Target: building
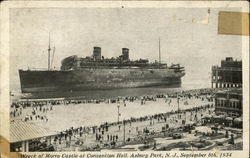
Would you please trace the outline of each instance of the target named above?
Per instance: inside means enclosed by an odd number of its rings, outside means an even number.
[[[40,147],[39,147],[41,140],[44,140],[45,146],[49,146],[51,143],[53,138],[57,133],[53,131],[50,131],[41,127],[37,126],[33,124],[21,121],[10,122],[10,151],[13,152],[24,152],[35,151],[39,151]]]
[[[232,89],[220,91],[217,92],[215,98],[215,113],[218,115],[224,114],[229,115],[227,116],[234,118],[243,116],[242,115],[242,88],[232,88]]]
[[[219,88],[238,87],[242,87],[242,61],[233,60],[233,58],[231,57],[227,57],[226,59],[221,61],[221,66],[212,66],[212,77],[211,81],[212,83],[212,87]]]

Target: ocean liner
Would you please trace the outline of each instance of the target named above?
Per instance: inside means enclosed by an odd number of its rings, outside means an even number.
[[[22,93],[48,92],[59,91],[59,92],[66,91],[78,91],[102,89],[128,88],[137,87],[164,86],[181,83],[181,79],[185,74],[184,66],[183,68],[178,64],[172,64],[171,66],[167,66],[167,64],[161,63],[160,52],[160,40],[159,43],[159,62],[150,63],[147,59],[131,60],[129,58],[129,48],[122,48],[122,55],[116,58],[104,58],[101,54],[101,47],[94,47],[93,54],[91,57],[82,58],[75,55],[66,58],[61,61],[61,66],[60,70],[55,70],[51,69],[51,64],[54,54],[51,61],[51,49],[49,43],[48,54],[48,69],[44,70],[19,70],[19,74]]]

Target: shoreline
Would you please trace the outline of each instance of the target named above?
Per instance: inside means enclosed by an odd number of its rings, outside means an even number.
[[[215,89],[217,88],[191,88],[187,89],[180,87],[176,88],[166,87],[141,87],[140,88],[136,88],[128,89],[130,88],[124,89],[104,90],[84,91],[63,92],[59,95],[54,92],[49,92],[33,93],[23,93],[19,92],[15,94],[11,92],[10,93],[12,100],[24,99],[46,99],[59,98],[72,99],[76,98],[87,99],[104,99],[117,97],[121,96],[125,96],[131,92],[136,91],[138,91],[139,95],[138,94],[134,95],[130,95],[133,96],[152,95],[153,95],[157,93],[162,93],[167,94],[185,91],[202,90]],[[145,90],[149,90],[150,92],[140,94],[141,92],[139,91],[143,91]],[[94,96],[88,96],[90,92]],[[106,95],[110,93],[111,97]],[[115,94],[111,92],[116,92]]]
[[[83,96],[77,96],[59,97],[52,97],[46,98],[40,97],[42,98],[34,97],[28,97],[14,98],[11,100],[17,100],[14,102],[23,101],[30,101],[50,100],[58,100],[56,99],[63,100],[69,100],[73,99],[80,100],[80,99],[87,100],[104,99],[113,99],[123,97],[139,97],[146,96],[161,95],[178,94],[185,92],[183,93],[192,93],[200,91],[212,91],[217,92],[215,91],[226,90],[230,88],[196,88],[194,89],[190,89],[186,90],[180,89],[175,89],[175,90],[163,93],[158,93],[141,95],[131,96],[121,96],[109,97],[89,98],[91,99],[86,98]],[[30,93],[25,93],[25,95],[30,95]],[[104,90],[108,92],[112,90]],[[78,91],[81,92],[86,92],[84,91]]]

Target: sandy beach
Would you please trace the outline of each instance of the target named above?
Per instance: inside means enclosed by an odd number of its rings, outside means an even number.
[[[126,107],[123,102],[119,103],[98,103],[100,104],[92,103],[79,104],[57,105],[53,106],[53,110],[49,111],[45,113],[37,111],[42,115],[49,119],[47,123],[45,120],[36,120],[34,119],[27,122],[49,129],[53,131],[60,131],[68,129],[72,127],[87,126],[94,126],[102,124],[106,122],[114,122],[118,121],[118,110],[117,106],[120,106],[119,110],[120,114],[119,120],[128,119],[132,117],[136,118],[148,115],[152,115],[160,113],[164,113],[178,110],[178,104],[176,98],[171,98],[171,102],[172,103],[168,104],[170,99],[166,102],[166,98],[160,98],[155,101],[148,101],[142,106],[140,100],[136,100],[133,102],[126,101]],[[192,99],[180,99],[179,104],[180,110],[189,109],[194,107],[198,107],[204,105],[211,104],[207,100],[203,100],[194,98]],[[24,116],[28,115],[32,115],[32,108],[24,108],[22,114],[22,115],[14,118],[13,120],[17,120],[24,119]],[[189,105],[184,105],[185,101],[187,101]],[[105,120],[102,119],[105,118]]]

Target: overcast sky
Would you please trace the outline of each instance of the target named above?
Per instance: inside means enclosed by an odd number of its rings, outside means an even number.
[[[218,35],[218,11],[240,11],[239,8],[228,8],[210,9],[210,14],[208,14],[208,8],[203,8],[199,9],[195,8],[189,9],[182,8],[176,9],[160,8],[156,9],[150,8],[96,8],[62,9],[11,9],[10,14],[10,71],[11,87],[19,85],[18,69],[37,68],[47,68],[47,63],[48,55],[47,50],[48,46],[49,32],[51,33],[51,44],[56,47],[56,51],[53,66],[60,67],[60,63],[63,58],[72,55],[76,55],[83,57],[92,55],[93,51],[93,46],[101,46],[103,57],[118,57],[121,53],[121,49],[125,47],[130,49],[130,59],[148,58],[151,61],[158,60],[158,39],[161,39],[162,62],[173,63],[179,63],[186,67],[186,75],[184,81],[191,80],[194,78],[206,79],[207,83],[210,78],[209,73],[213,64],[220,64],[220,60],[230,56],[241,60],[241,37],[234,35]]]

